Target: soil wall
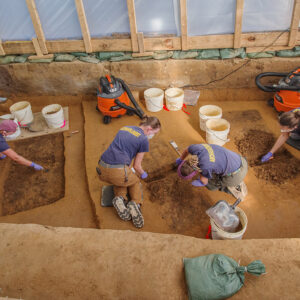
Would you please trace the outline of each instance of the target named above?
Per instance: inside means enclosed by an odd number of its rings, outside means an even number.
[[[231,257],[244,266],[259,258],[265,265],[267,274],[258,277],[246,274],[245,285],[232,299],[296,299],[300,292],[299,282],[300,270],[300,239],[216,241],[199,239],[178,235],[170,235],[141,232],[85,229],[63,228],[58,228],[36,225],[24,225],[0,224],[0,279],[1,285],[0,296],[25,299],[155,299],[187,299],[187,291],[185,283],[182,259],[186,257],[193,257],[215,253],[221,253]]]
[[[155,86],[164,88],[171,86],[199,85],[197,88],[202,90],[202,94],[208,101],[221,96],[223,100],[252,100],[265,100],[271,96],[257,89],[254,80],[257,74],[264,72],[287,72],[297,67],[300,62],[300,57],[286,58],[277,58],[257,59],[250,60],[242,59],[218,60],[176,60],[172,59],[164,60],[152,60],[146,61],[138,60],[118,62],[105,62],[94,64],[77,61],[72,62],[34,63],[11,64],[0,66],[0,92],[2,96],[7,96],[27,94],[34,95],[72,95],[95,94],[99,77],[107,73],[120,77],[128,83],[132,89],[144,89]],[[244,64],[247,64],[236,72],[222,80],[206,85],[210,81],[221,78]],[[245,89],[250,90],[245,96]]]

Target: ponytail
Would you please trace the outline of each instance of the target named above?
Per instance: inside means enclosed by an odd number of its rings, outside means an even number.
[[[161,124],[158,118],[153,116],[148,117],[146,114],[142,119],[141,123],[138,125],[143,126],[149,126],[153,129],[161,128]]]
[[[300,123],[300,110],[298,109],[295,111],[285,112],[280,116],[279,121],[280,125],[290,127],[288,128],[293,128],[299,125]]]

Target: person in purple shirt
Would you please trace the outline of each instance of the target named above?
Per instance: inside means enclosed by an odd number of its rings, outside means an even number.
[[[245,158],[234,152],[220,146],[212,144],[193,144],[183,151],[182,156],[175,161],[178,166],[177,172],[179,177],[186,180],[193,179],[191,183],[194,186],[200,187],[204,186],[210,190],[218,190],[223,191],[232,195],[236,198],[243,200],[247,193],[247,188],[243,180],[247,173],[248,165]],[[192,155],[186,160],[189,154]]]
[[[160,121],[155,117],[149,117],[145,116],[142,120],[139,126],[125,126],[121,128],[108,148],[101,156],[96,169],[99,176],[100,180],[107,182],[114,185],[114,192],[115,196],[112,202],[120,218],[125,221],[132,220],[135,227],[140,228],[144,226],[144,219],[141,212],[141,197],[140,178],[145,179],[149,176],[143,169],[141,164],[145,153],[149,151],[149,140],[160,130],[161,126]],[[127,204],[127,188],[131,200]],[[133,160],[133,171],[130,167]]]
[[[274,153],[286,142],[290,139],[296,141],[300,141],[300,107],[291,111],[282,113],[279,118],[279,122],[281,130],[281,134],[278,138],[271,150],[265,155],[261,158],[261,162],[266,162],[273,158]]]
[[[43,167],[33,162],[26,159],[18,154],[12,149],[9,146],[6,141],[4,137],[12,134],[16,132],[18,126],[14,121],[10,120],[5,120],[1,122],[0,123],[0,160],[2,160],[8,157],[18,163],[27,166],[31,167],[38,171],[44,169]]]

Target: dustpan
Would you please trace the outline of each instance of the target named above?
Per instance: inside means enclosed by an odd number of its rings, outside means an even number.
[[[241,201],[240,197],[233,205],[228,204],[225,200],[220,200],[214,205],[206,211],[207,215],[214,220],[217,225],[222,229],[227,232],[235,232],[239,225],[240,221],[238,215],[234,212],[235,208]]]

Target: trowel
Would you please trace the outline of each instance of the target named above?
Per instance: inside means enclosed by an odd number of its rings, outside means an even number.
[[[227,232],[235,232],[238,227],[240,222],[239,218],[235,212],[235,207],[242,201],[239,197],[233,205],[229,205],[225,200],[219,200],[217,203],[207,210],[206,209],[206,214],[215,221],[216,224],[222,229]]]

